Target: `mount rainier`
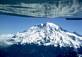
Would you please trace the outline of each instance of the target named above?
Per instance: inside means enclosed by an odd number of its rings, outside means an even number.
[[[34,44],[46,46],[53,45],[55,47],[59,46],[60,47],[69,47],[80,48],[82,45],[82,36],[80,36],[74,33],[69,32],[63,29],[57,25],[53,23],[47,22],[47,23],[36,25],[33,26],[26,30],[22,32],[19,32],[15,34],[1,35],[0,38],[0,46],[9,46],[15,44],[17,44],[17,46],[20,42],[21,45],[30,44]]]

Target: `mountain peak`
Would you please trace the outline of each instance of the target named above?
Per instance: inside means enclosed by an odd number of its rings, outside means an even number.
[[[82,44],[81,40],[82,42],[82,37],[79,36],[73,33],[71,33],[67,31],[67,32],[63,30],[61,30],[61,28],[57,25],[53,23],[48,22],[46,23],[37,25],[30,27],[27,31],[15,34],[14,36],[10,37],[9,36],[7,40],[5,40],[5,44],[19,44],[17,43],[23,44],[27,44],[25,43],[29,44],[34,43],[35,44],[47,46],[50,45],[54,45],[54,47],[60,46],[61,47],[67,47],[70,46],[68,47],[80,48],[78,47],[82,46],[81,44]]]
[[[52,26],[55,27],[59,27],[59,26],[53,23],[47,22],[46,24],[52,27]]]
[[[59,29],[59,26],[55,24],[50,22],[47,22],[45,23],[37,25],[40,27],[44,27],[51,28]]]

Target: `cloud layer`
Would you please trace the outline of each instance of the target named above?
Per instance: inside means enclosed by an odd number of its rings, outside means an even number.
[[[60,0],[62,1],[57,1],[56,3],[56,1],[53,3],[22,3],[22,2],[19,4],[12,4],[14,5],[10,4],[0,4],[0,12],[4,13],[8,13],[20,15],[27,16],[41,17],[46,17],[50,18],[59,17],[72,16],[76,14],[81,11],[82,8],[81,5],[78,0],[72,0],[74,1],[65,0],[67,1]]]

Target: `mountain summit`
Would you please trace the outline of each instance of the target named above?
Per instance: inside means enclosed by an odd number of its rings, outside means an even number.
[[[62,28],[57,25],[53,23],[47,22],[47,23],[36,25],[31,27],[27,30],[23,32],[19,33],[21,32],[19,32],[15,34],[11,36],[13,37],[7,37],[6,40],[3,38],[4,39],[4,43],[3,44],[9,45],[16,44],[20,43],[21,45],[26,44],[34,44],[47,46],[52,45],[55,47],[59,46],[60,47],[71,47],[78,48],[82,46],[81,43],[82,45],[82,37],[77,35],[73,33],[67,32],[69,31],[64,31]]]

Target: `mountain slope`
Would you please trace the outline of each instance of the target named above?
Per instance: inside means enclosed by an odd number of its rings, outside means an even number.
[[[81,45],[82,47],[81,43],[82,45],[82,37],[77,35],[73,33],[67,32],[69,31],[64,31],[62,28],[57,25],[56,24],[47,22],[48,23],[33,26],[29,28],[30,29],[23,31],[25,32],[18,33],[14,35],[11,37],[7,37],[7,39],[4,43],[4,44],[9,45],[16,44],[20,43],[21,45],[26,44],[32,44],[33,43],[34,44],[47,46],[52,45],[54,45],[54,47],[60,46],[61,47],[70,47],[79,48]]]

